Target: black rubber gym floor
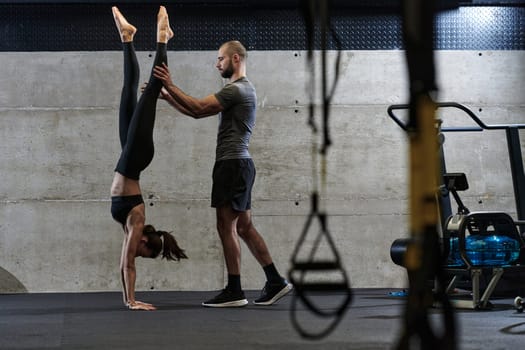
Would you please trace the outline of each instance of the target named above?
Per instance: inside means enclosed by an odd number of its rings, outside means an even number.
[[[392,349],[399,334],[403,318],[405,298],[389,296],[389,289],[355,289],[353,300],[336,329],[327,336],[319,340],[311,340],[301,337],[292,324],[291,317],[292,296],[287,296],[273,306],[256,306],[252,304],[240,309],[214,309],[201,307],[201,302],[213,296],[215,292],[139,292],[137,299],[153,303],[158,307],[158,311],[129,311],[123,307],[120,292],[87,293],[0,294],[0,349],[229,349],[239,350],[250,349]],[[493,306],[489,311],[455,310],[460,349],[523,349],[525,345],[525,313],[518,313],[513,307],[513,298],[491,299]],[[304,305],[299,303],[294,314],[302,327],[308,332],[319,332],[334,318],[320,318],[309,311]],[[317,307],[329,312],[335,310],[341,302],[343,295],[317,293],[312,298]],[[430,320],[439,330],[443,319],[440,309],[430,309]],[[251,302],[258,294],[258,290],[245,293]]]

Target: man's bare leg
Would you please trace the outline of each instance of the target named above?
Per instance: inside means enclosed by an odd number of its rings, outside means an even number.
[[[228,273],[228,284],[224,290],[215,297],[201,304],[207,307],[240,307],[245,306],[248,302],[242,289],[240,281],[240,250],[239,241],[236,230],[236,225],[239,214],[228,206],[224,206],[216,208],[217,222],[218,233],[223,247],[224,256]]]
[[[240,246],[236,230],[236,226],[239,215],[228,206],[224,206],[216,209],[218,232],[222,244],[225,261],[228,274],[235,275],[240,275]]]
[[[264,287],[259,298],[253,301],[255,305],[272,305],[291,291],[293,287],[285,278],[281,276],[273,262],[268,248],[264,240],[254,226],[251,217],[251,211],[240,212],[237,222],[237,232],[244,241],[265,272],[267,282]]]
[[[247,209],[247,211],[239,213],[239,217],[237,221],[237,234],[241,237],[248,247],[253,255],[262,267],[272,264],[272,259],[268,248],[264,240],[254,226],[251,219],[251,211]]]

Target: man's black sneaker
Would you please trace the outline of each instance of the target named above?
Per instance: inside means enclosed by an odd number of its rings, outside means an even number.
[[[208,307],[242,307],[248,304],[248,302],[243,291],[242,290],[237,292],[232,291],[228,289],[224,289],[220,294],[209,300],[202,303],[203,306]]]
[[[293,288],[292,284],[287,281],[286,279],[281,282],[277,283],[273,283],[267,282],[262,290],[259,299],[254,300],[254,304],[259,305],[271,305],[278,301],[281,298],[291,291]]]

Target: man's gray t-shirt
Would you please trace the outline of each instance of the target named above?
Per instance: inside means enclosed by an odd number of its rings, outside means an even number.
[[[251,158],[250,154],[248,150],[250,138],[255,125],[256,115],[256,105],[257,101],[255,89],[251,83],[245,76],[224,86],[215,96],[224,109],[219,116],[219,122],[216,153],[216,161],[228,159],[236,159]]]

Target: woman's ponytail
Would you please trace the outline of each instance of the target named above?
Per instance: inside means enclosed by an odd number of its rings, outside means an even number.
[[[169,260],[175,260],[177,261],[181,259],[186,259],[188,258],[183,249],[179,247],[178,243],[172,234],[164,231],[157,231],[158,234],[163,237],[163,241],[162,258]]]
[[[148,239],[146,245],[152,252],[151,258],[155,258],[162,252],[162,258],[169,260],[173,260],[177,261],[181,259],[188,259],[183,249],[179,247],[178,243],[171,233],[164,231],[158,231],[151,225],[146,225],[143,230],[143,234],[147,236]]]

